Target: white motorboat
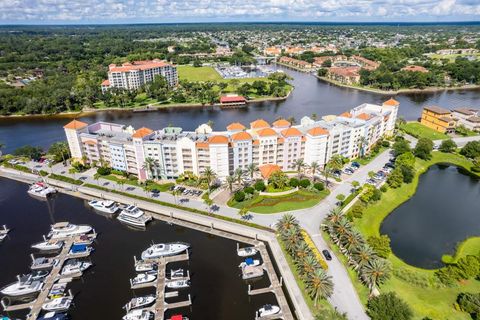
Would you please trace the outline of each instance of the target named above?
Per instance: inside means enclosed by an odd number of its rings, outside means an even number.
[[[10,230],[4,225],[3,224],[3,229],[0,229],[0,242],[1,242],[5,239],[8,234]]]
[[[93,248],[84,244],[74,244],[76,245],[72,245],[71,249],[69,251],[69,256],[72,257],[85,257],[90,255],[93,250]]]
[[[45,315],[37,319],[40,320],[66,320],[68,319],[68,315],[64,313],[48,312]]]
[[[36,196],[42,198],[46,198],[51,194],[55,193],[58,191],[56,189],[50,186],[49,186],[45,183],[41,182],[37,182],[37,183],[32,184],[29,188],[27,192],[31,195]]]
[[[112,214],[118,211],[120,209],[119,208],[116,202],[108,200],[103,200],[105,201],[99,200],[92,200],[87,203],[92,207],[92,208],[98,211],[106,213]]]
[[[63,267],[61,273],[62,276],[68,276],[76,274],[82,274],[82,273],[93,265],[91,262],[76,260],[78,259],[71,259],[73,260],[68,260]]]
[[[51,226],[51,230],[49,234],[50,239],[55,239],[74,236],[83,235],[88,233],[92,231],[93,229],[91,226],[87,225],[77,225],[66,222],[60,222]]]
[[[246,248],[241,248],[237,249],[237,255],[241,257],[247,257],[252,256],[258,253],[258,250],[254,247],[244,247]]]
[[[189,244],[178,242],[173,243],[162,244],[154,244],[144,251],[142,252],[141,257],[143,260],[160,258],[160,257],[176,255],[186,250],[190,247]]]
[[[181,269],[171,270],[170,273],[170,280],[180,279],[184,277],[184,270],[180,268]]]
[[[75,240],[73,244],[74,245],[91,245],[96,237],[96,235],[92,235],[92,234],[88,236],[86,235],[82,235]]]
[[[246,280],[261,277],[264,275],[264,271],[263,266],[253,266],[247,265],[242,268],[242,279]]]
[[[54,299],[64,297],[67,286],[67,284],[65,283],[57,283],[53,285],[48,294],[48,298],[50,299]]]
[[[36,280],[40,280],[46,277],[50,272],[51,271],[43,270],[36,270],[29,274],[23,276],[27,277],[31,277],[29,278],[34,281]]]
[[[3,288],[0,291],[3,295],[15,297],[26,296],[31,295],[37,293],[42,290],[43,284],[41,281],[36,281],[32,280],[29,276],[25,277],[19,277],[17,282],[11,284]]]
[[[69,309],[72,303],[73,299],[69,297],[61,297],[63,298],[58,298],[51,300],[47,302],[42,305],[42,309],[46,311],[58,311],[56,312],[66,311]]]
[[[144,228],[147,222],[151,221],[152,217],[146,214],[136,206],[131,205],[126,207],[125,207],[118,216],[117,219],[122,222],[136,227],[140,227]]]
[[[64,243],[63,241],[56,241],[46,240],[41,242],[33,244],[31,247],[38,250],[43,251],[54,251],[59,250],[63,247]]]
[[[44,257],[33,258],[33,254],[32,257],[32,262],[31,267],[30,265],[31,270],[35,270],[48,269],[52,268],[58,264],[59,260],[54,258],[50,258]]]
[[[123,307],[128,311],[130,311],[130,310],[148,306],[155,302],[156,298],[154,295],[149,295],[145,296],[133,298]]]
[[[129,312],[121,319],[124,320],[148,320],[152,318],[153,317],[153,313],[151,311],[145,310],[133,310]]]
[[[279,313],[281,309],[280,308],[280,307],[276,305],[266,304],[258,310],[258,313],[260,317],[262,317],[274,315]]]
[[[166,287],[170,289],[177,289],[188,288],[190,285],[190,281],[186,280],[175,280],[166,283]]]
[[[153,282],[157,278],[156,275],[152,274],[144,273],[139,273],[135,278],[131,279],[131,284],[132,286],[145,283]]]
[[[240,268],[244,268],[246,266],[259,266],[261,263],[259,259],[256,259],[248,258],[244,260],[246,261],[241,262],[239,266]]]
[[[157,264],[153,262],[149,262],[141,260],[135,262],[135,271],[138,272],[145,272],[154,270],[157,268]]]

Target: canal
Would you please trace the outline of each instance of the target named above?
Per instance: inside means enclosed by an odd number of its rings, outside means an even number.
[[[289,97],[284,101],[252,103],[245,108],[224,110],[218,107],[168,108],[156,112],[136,113],[129,111],[106,111],[80,118],[80,120],[88,122],[103,121],[115,122],[130,125],[136,128],[144,126],[157,129],[170,125],[179,126],[187,130],[193,130],[201,124],[212,120],[216,130],[224,130],[229,123],[239,121],[247,124],[255,119],[262,118],[271,122],[280,117],[287,118],[293,116],[298,122],[304,116],[316,113],[318,117],[330,114],[338,114],[363,103],[374,103],[379,104],[391,97],[389,96],[340,87],[319,80],[311,75],[287,69],[283,69],[293,77],[292,83],[295,88]],[[19,147],[27,144],[32,145],[46,147],[56,141],[65,140],[62,126],[70,120],[63,118],[37,118],[20,117],[16,118],[0,119],[0,141],[6,144],[5,152],[10,152]],[[480,100],[480,90],[465,90],[461,91],[444,91],[433,93],[400,94],[394,97],[400,102],[400,115],[409,121],[419,118],[423,105],[438,105],[446,108],[467,107],[477,107]]]
[[[193,319],[254,319],[255,311],[266,303],[276,303],[275,296],[268,294],[251,297],[247,295],[248,283],[242,280],[238,266],[241,261],[236,255],[236,242],[192,230],[155,221],[149,225],[146,231],[140,231],[128,228],[112,218],[96,213],[86,206],[86,201],[59,193],[47,202],[34,199],[27,195],[27,185],[6,179],[0,178],[0,225],[6,224],[12,231],[0,246],[0,287],[15,281],[16,275],[29,272],[31,244],[41,241],[43,235],[48,233],[51,224],[62,221],[69,221],[76,224],[88,224],[93,226],[99,234],[94,246],[95,250],[90,258],[94,265],[82,278],[73,282],[70,287],[75,295],[74,306],[70,313],[73,319],[90,319],[95,320],[120,319],[125,313],[121,307],[135,295],[152,294],[155,289],[130,290],[129,279],[134,277],[133,256],[139,257],[141,252],[153,242],[161,242],[182,241],[192,244],[190,262],[170,265],[166,269],[181,267],[190,270],[192,283],[190,288],[182,292],[178,298],[167,299],[167,303],[187,299],[187,293],[191,294],[193,303],[191,308],[167,311],[166,320],[173,314],[181,313]],[[262,288],[270,285],[266,275],[259,281],[252,283],[252,288]],[[12,314],[23,317],[26,313]]]
[[[455,166],[441,165],[433,165],[420,178],[417,190],[413,197],[393,211],[383,222],[381,228],[381,234],[387,234],[391,239],[391,246],[394,254],[410,265],[428,269],[438,268],[443,266],[441,259],[444,254],[454,254],[457,244],[469,237],[480,235],[480,201],[480,186],[478,178],[471,177]]]

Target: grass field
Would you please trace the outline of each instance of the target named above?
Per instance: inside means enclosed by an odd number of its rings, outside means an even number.
[[[265,214],[296,210],[307,208],[314,206],[329,194],[329,190],[324,190],[320,192],[312,192],[305,190],[300,190],[292,194],[274,197],[270,196],[255,195],[252,199],[241,202],[235,202],[233,198],[229,201],[228,205],[237,209],[248,208],[249,211],[257,213],[265,213]]]
[[[212,67],[207,66],[201,67],[195,67],[187,65],[178,65],[177,68],[178,76],[180,80],[195,81],[219,81],[223,79],[218,72]]]
[[[438,60],[446,59],[450,61],[451,62],[455,61],[456,58],[461,57],[472,56],[472,55],[477,57],[477,60],[480,59],[480,53],[476,53],[478,54],[452,54],[448,55],[430,54],[429,56],[430,58]]]
[[[460,259],[468,255],[478,255],[480,252],[480,237],[472,237],[467,239],[458,245],[457,248],[453,261],[456,262]]]
[[[404,131],[408,134],[413,136],[417,138],[427,138],[433,140],[448,139],[449,137],[445,134],[439,132],[425,126],[417,122],[410,122],[400,126],[400,129]]]
[[[414,319],[419,320],[426,316],[434,319],[465,320],[470,319],[470,315],[455,310],[453,305],[457,296],[460,292],[480,292],[480,281],[471,280],[463,282],[455,287],[449,288],[431,286],[427,287],[416,286],[393,275],[390,280],[380,288],[382,292],[394,291],[412,307],[415,315]],[[355,227],[366,237],[379,235],[380,225],[387,215],[411,197],[415,193],[419,180],[419,176],[435,163],[450,163],[470,170],[471,164],[467,159],[459,155],[434,152],[431,160],[427,161],[417,159],[415,164],[417,173],[412,183],[403,185],[397,189],[390,189],[382,195],[382,199],[378,202],[367,207],[364,212],[362,218],[355,220]],[[388,257],[394,269],[403,269],[415,274],[420,277],[433,280],[434,270],[427,270],[415,267],[407,264],[393,254]],[[472,238],[459,247],[457,255],[462,256],[480,250],[480,238]]]

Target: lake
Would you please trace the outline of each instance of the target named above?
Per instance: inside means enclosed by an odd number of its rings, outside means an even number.
[[[463,173],[461,169],[454,166],[442,165],[433,165],[420,178],[418,188],[414,196],[391,213],[383,222],[380,230],[382,234],[387,234],[391,239],[391,246],[394,253],[408,264],[422,268],[431,269],[442,267],[441,257],[445,254],[454,254],[457,244],[469,237],[480,235],[480,188],[479,179]]]
[[[155,221],[149,225],[146,231],[136,231],[121,224],[116,220],[96,213],[86,206],[85,201],[63,194],[56,195],[49,202],[36,200],[26,194],[27,185],[22,183],[0,178],[0,225],[6,224],[12,231],[0,246],[0,287],[15,281],[16,275],[29,272],[31,244],[42,240],[42,235],[47,234],[51,224],[61,221],[68,221],[78,224],[88,224],[93,226],[99,234],[94,246],[95,250],[90,258],[94,265],[82,278],[73,282],[70,287],[75,295],[74,306],[70,313],[73,319],[87,319],[96,320],[119,319],[126,313],[122,308],[135,294],[139,295],[155,293],[153,288],[132,291],[128,280],[135,276],[133,255],[139,257],[142,251],[150,245],[152,241],[158,242],[184,241],[192,245],[191,256],[189,262],[168,265],[167,269],[181,267],[190,270],[192,284],[190,288],[182,292],[179,298],[167,299],[167,303],[187,299],[187,293],[191,294],[193,302],[191,308],[173,310],[166,313],[166,320],[173,314],[183,313],[193,319],[227,319],[236,320],[254,319],[255,311],[263,305],[269,303],[277,303],[273,293],[251,297],[247,295],[248,285],[242,280],[238,266],[241,261],[236,254],[236,242],[196,231]],[[252,288],[262,288],[270,285],[266,275],[259,281],[252,283]],[[22,316],[26,313],[12,314]]]
[[[80,120],[88,122],[103,121],[115,122],[133,126],[137,128],[144,126],[157,129],[170,125],[182,127],[186,130],[193,130],[201,124],[213,120],[215,130],[224,130],[229,123],[239,121],[247,124],[255,119],[262,118],[270,122],[280,117],[287,118],[293,116],[298,122],[304,116],[316,113],[319,117],[330,114],[339,114],[345,111],[363,103],[373,103],[380,104],[391,97],[389,96],[336,86],[317,79],[311,75],[287,69],[283,69],[293,77],[292,83],[295,88],[286,101],[279,101],[252,103],[245,108],[233,109],[222,109],[218,107],[168,108],[154,112],[136,113],[129,111],[106,111],[80,118]],[[46,147],[57,141],[65,140],[63,126],[70,121],[64,118],[36,118],[21,117],[17,118],[6,118],[0,119],[0,141],[6,144],[5,152],[10,152],[19,147],[27,144]],[[438,105],[446,108],[469,107],[479,108],[480,90],[457,90],[432,93],[401,94],[394,97],[400,102],[399,114],[409,121],[419,118],[423,105]]]

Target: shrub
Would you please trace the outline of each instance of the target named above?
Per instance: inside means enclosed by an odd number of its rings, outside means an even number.
[[[412,318],[413,314],[409,306],[393,292],[381,294],[380,295],[369,300],[367,307],[367,313],[372,320],[408,320]]]
[[[375,202],[380,200],[382,195],[382,193],[379,189],[375,188],[373,189],[373,193],[370,199],[370,201]]]
[[[124,171],[116,170],[117,169],[112,169],[111,172],[113,174],[122,176],[124,175]],[[98,170],[97,171],[98,173]]]
[[[402,174],[404,183],[410,183],[412,182],[414,177],[414,172],[415,174],[413,167],[403,165],[399,168]]]
[[[386,140],[383,140],[381,144],[383,146],[381,147],[386,147],[386,148],[390,147],[390,142]]]
[[[390,242],[390,238],[386,235],[381,235],[380,237],[372,236],[371,236],[367,239],[367,243],[375,250],[378,255],[379,256],[383,258],[388,258],[391,252]]]
[[[403,139],[399,139],[401,140],[398,140],[394,143],[392,148],[393,148],[395,156],[398,156],[411,150],[410,147],[409,142]]]
[[[309,179],[303,179],[299,181],[299,186],[303,188],[305,188],[309,187],[311,183]]]
[[[111,168],[107,167],[99,167],[97,170],[97,172],[98,174],[103,176],[111,174],[112,171]]]
[[[45,177],[46,175],[47,177],[49,173],[43,170],[40,170],[39,172],[40,176]]]
[[[439,147],[439,149],[441,152],[450,153],[455,151],[457,147],[457,144],[451,139],[446,139],[448,140],[443,140]]]
[[[383,185],[380,187],[380,191],[384,193],[387,192],[388,188],[387,185],[383,184],[385,185]]]
[[[392,173],[388,176],[387,180],[387,184],[392,188],[398,188],[402,185],[403,181],[403,176],[402,171],[398,168],[392,171]]]
[[[241,202],[245,200],[245,193],[242,191],[237,191],[234,195],[234,200],[238,202]]]
[[[360,198],[364,203],[373,202],[380,200],[382,194],[380,190],[369,184],[365,184],[367,185],[364,185],[362,195],[361,193]]]
[[[255,190],[253,187],[249,186],[249,187],[244,188],[243,192],[247,194],[252,194],[256,191]]]
[[[480,156],[480,141],[470,141],[461,149],[460,154],[464,155],[466,157],[471,158],[475,158],[479,156]]]
[[[289,186],[294,188],[299,186],[299,182],[301,182],[296,178],[291,178],[289,182]]]
[[[433,149],[433,142],[431,139],[425,138],[420,138],[417,143],[413,152],[415,156],[424,160],[427,160],[431,158],[431,153]]]
[[[461,310],[470,314],[471,314],[472,318],[475,319],[479,319],[480,313],[480,293],[460,293],[457,298],[457,302]]]
[[[321,182],[315,182],[317,183],[313,183],[315,184],[313,185],[316,190],[321,191],[325,189],[325,187],[323,183]]]
[[[473,172],[480,172],[480,167],[478,166],[472,166],[471,169]]]
[[[264,181],[260,180],[256,182],[254,186],[255,190],[259,191],[260,192],[264,191],[266,188]]]
[[[365,207],[361,202],[359,202],[352,206],[352,207],[349,213],[349,215],[353,218],[361,218],[363,214]]]
[[[409,166],[414,166],[415,162],[415,157],[413,153],[411,152],[406,152],[396,158],[395,163],[396,166],[400,166],[404,165]]]
[[[445,267],[441,268],[435,272],[435,276],[444,284],[450,286],[454,285],[458,281],[476,277],[480,276],[480,256],[474,256],[470,255],[460,259],[456,264],[450,264]]]

